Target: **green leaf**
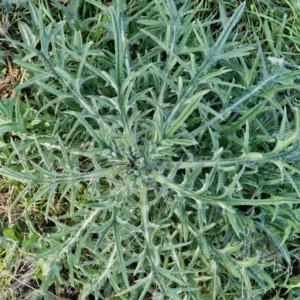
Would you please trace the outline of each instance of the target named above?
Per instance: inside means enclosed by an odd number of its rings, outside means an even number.
[[[253,278],[262,289],[266,290],[270,289],[275,288],[274,280],[271,277],[266,271],[262,269],[259,265],[256,264],[246,269],[246,273],[249,274],[249,277]],[[267,283],[267,287],[266,285]]]
[[[13,227],[9,228],[4,228],[3,231],[4,235],[8,238],[12,240],[17,241],[20,239],[16,233]]]
[[[31,78],[24,82],[20,84],[16,87],[16,91],[18,91],[26,88],[35,84],[39,84],[37,83],[45,81],[54,75],[50,74],[52,73],[47,72],[47,74],[40,74],[35,77]]]
[[[169,124],[173,119],[173,122],[173,124],[171,124],[170,128],[166,128],[166,137],[168,138],[172,137],[173,133],[181,126],[182,126],[185,120],[187,119],[197,106],[202,97],[209,92],[209,90],[206,90],[199,92],[184,101],[185,106],[181,114],[174,121],[173,118],[174,117],[174,113],[171,114],[166,123]],[[175,110],[178,111],[178,109]],[[182,105],[183,107],[183,102]]]
[[[120,268],[120,270],[122,274],[124,282],[127,288],[129,288],[129,285],[128,274],[126,270],[126,266],[123,255],[123,249],[121,241],[119,226],[119,225],[116,220],[116,215],[113,223],[113,230],[115,238],[116,247],[118,254],[118,260]],[[113,211],[115,211],[115,215],[116,214],[116,210]]]
[[[282,241],[282,240],[278,234],[272,230],[272,226],[267,226],[267,224],[259,223],[261,222],[256,222],[256,224],[260,230],[263,230],[271,240],[277,247],[282,256],[289,266],[291,263],[291,259],[290,254],[286,246]]]
[[[252,266],[257,264],[258,263],[260,258],[258,254],[257,256],[251,257],[247,257],[240,261],[237,261],[237,265],[238,263],[241,267],[245,268],[248,268]]]
[[[278,75],[274,75],[269,77],[265,79],[257,85],[253,87],[241,97],[231,102],[234,103],[230,105],[225,109],[224,109],[220,115],[223,116],[227,114],[235,108],[242,104],[252,97],[256,95],[260,92],[261,93],[268,84],[275,81],[274,80],[278,77]],[[203,125],[196,129],[192,132],[193,135],[197,135],[203,132],[207,127],[212,126],[218,121],[221,119],[218,117],[214,117]]]
[[[234,13],[228,21],[226,25],[221,34],[212,48],[209,52],[208,56],[212,58],[214,58],[215,55],[219,53],[224,46],[227,40],[229,35],[239,20],[242,14],[246,4],[246,2],[243,2],[235,11]]]
[[[99,133],[94,130],[91,126],[85,119],[82,114],[79,113],[74,111],[69,111],[65,113],[67,113],[75,116],[80,122],[86,128],[89,133],[94,139],[103,149],[106,148],[107,148],[107,146],[104,140],[99,134]]]
[[[27,24],[20,21],[21,22],[18,22],[20,32],[22,36],[22,39],[25,45],[32,47],[35,47],[38,41],[36,37],[33,33],[30,28]]]
[[[186,283],[182,281],[174,276],[169,272],[164,269],[159,267],[158,269],[157,269],[159,273],[163,276],[167,278],[172,282],[178,283],[180,285],[184,286],[185,284]]]
[[[104,240],[109,231],[112,229],[113,223],[114,222],[113,217],[110,221],[96,228],[93,232],[97,233],[101,234],[100,235],[95,245],[94,250],[96,251],[101,247]]]
[[[29,247],[35,243],[39,238],[39,236],[37,234],[33,233],[31,234],[30,235],[30,236],[23,241],[22,246],[26,248]]]
[[[237,236],[240,237],[240,234],[245,235],[245,228],[243,223],[240,217],[237,212],[233,213],[229,211],[226,214],[231,225]]]
[[[161,144],[164,145],[170,146],[170,147],[174,145],[175,143],[176,145],[189,146],[195,145],[198,143],[194,140],[184,139],[179,139],[174,138],[170,139],[165,139],[161,141]]]
[[[229,51],[226,52],[222,54],[220,54],[215,58],[218,60],[223,60],[221,59],[227,60],[231,59],[248,55],[252,52],[249,52],[255,48],[256,47],[250,46],[247,46],[243,47]]]
[[[217,256],[220,260],[220,262],[228,273],[230,274],[235,278],[240,278],[241,276],[241,274],[234,262],[232,260],[230,256],[222,253],[221,251],[217,250],[215,250]]]

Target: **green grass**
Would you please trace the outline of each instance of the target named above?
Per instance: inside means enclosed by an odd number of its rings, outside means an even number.
[[[0,140],[1,208],[0,255],[0,287],[6,292],[1,296],[5,299],[286,299],[299,298],[299,219],[300,133],[298,45],[298,1],[253,1],[247,4],[237,1],[204,2],[163,0],[151,1],[115,1],[106,4],[92,0],[84,2],[74,0],[64,6],[56,2],[2,2],[2,21],[8,16],[12,21],[6,36],[2,38],[0,63],[4,66],[7,51],[11,51],[15,69],[21,70],[22,78],[13,87],[13,94],[0,100]]]

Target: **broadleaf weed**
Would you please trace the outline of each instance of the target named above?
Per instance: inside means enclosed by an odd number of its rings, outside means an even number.
[[[7,36],[6,41],[16,50],[14,63],[25,69],[24,80],[16,87],[14,96],[0,103],[0,173],[11,185],[9,207],[3,219],[3,234],[13,227],[24,252],[35,262],[35,269],[22,270],[29,276],[32,288],[47,297],[54,292],[61,295],[64,288],[73,287],[79,300],[92,296],[96,299],[200,299],[254,299],[287,283],[293,271],[293,242],[299,229],[299,110],[291,99],[296,100],[298,68],[292,63],[267,65],[265,49],[260,42],[261,36],[239,40],[235,30],[245,12],[245,3],[240,4],[229,17],[224,3],[219,5],[220,19],[201,19],[201,13],[206,11],[206,4],[167,0],[150,3],[115,0],[109,5],[90,0],[83,4],[82,12],[78,0],[64,6],[54,0],[57,16],[48,9],[49,4],[41,3],[39,10],[32,2],[28,3],[26,18],[19,25],[22,42]],[[22,253],[6,251],[8,245],[17,243],[12,239],[1,235],[0,246],[5,253],[3,262],[9,272]],[[268,45],[273,55],[281,54],[279,44],[269,41]],[[262,27],[269,40],[272,34],[270,24],[266,21]],[[88,16],[90,8],[98,11],[99,17]],[[21,204],[23,213],[16,217],[15,212]],[[21,292],[17,295],[28,296],[29,292]],[[80,13],[88,18],[81,21]],[[7,190],[7,183],[0,189]]]

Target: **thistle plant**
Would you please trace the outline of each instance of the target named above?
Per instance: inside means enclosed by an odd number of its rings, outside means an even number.
[[[199,20],[204,4],[187,1],[165,0],[139,4],[117,0],[110,5],[88,0],[85,7],[98,10],[99,16],[80,20],[77,0],[66,6],[54,2],[65,19],[57,22],[42,3],[38,9],[32,2],[28,2],[26,19],[18,24],[23,41],[5,37],[18,54],[13,62],[24,69],[23,82],[16,87],[14,97],[0,103],[1,132],[0,173],[11,196],[0,243],[5,251],[6,269],[10,270],[12,261],[23,254],[23,261],[30,261],[35,267],[26,269],[32,288],[28,293],[51,299],[53,292],[59,293],[69,286],[80,291],[79,300],[92,296],[97,299],[256,299],[272,289],[290,287],[296,246],[293,242],[299,229],[299,176],[300,146],[299,138],[300,114],[294,100],[299,89],[295,81],[300,73],[297,67],[291,64],[268,64],[257,38],[252,44],[242,44],[234,31],[243,13],[245,3],[238,6],[216,37],[209,34],[216,20]],[[15,210],[22,205],[22,217],[15,217]]]

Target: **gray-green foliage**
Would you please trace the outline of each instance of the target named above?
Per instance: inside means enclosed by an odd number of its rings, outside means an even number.
[[[117,0],[110,6],[89,0],[90,7],[100,12],[99,19],[73,20],[66,15],[66,20],[56,22],[48,11],[29,2],[30,23],[19,22],[22,42],[6,38],[20,53],[14,62],[26,70],[23,82],[19,84],[14,98],[0,103],[1,133],[0,174],[11,181],[14,198],[7,213],[9,221],[14,208],[24,202],[25,234],[19,238],[24,251],[31,253],[37,262],[36,278],[40,279],[40,293],[46,293],[53,284],[59,292],[63,286],[80,286],[82,300],[92,293],[97,299],[144,299],[151,296],[161,299],[232,299],[256,299],[279,284],[285,284],[294,259],[287,241],[294,237],[299,229],[297,204],[300,196],[299,187],[299,112],[288,93],[299,90],[294,80],[299,76],[298,68],[287,65],[268,65],[258,42],[244,45],[235,39],[235,29],[246,5],[242,3],[225,23],[218,37],[210,35],[211,26],[215,26],[216,20],[199,21],[203,3],[197,5],[189,1],[158,0],[140,5]],[[48,225],[43,229],[33,213],[38,207]]]

